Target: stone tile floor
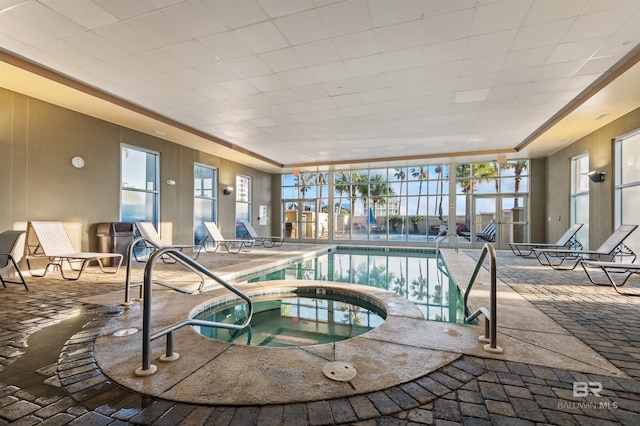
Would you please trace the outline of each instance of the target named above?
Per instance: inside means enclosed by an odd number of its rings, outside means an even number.
[[[520,259],[507,252],[498,252],[498,277],[631,377],[626,379],[593,375],[503,360],[463,356],[441,369],[402,385],[369,394],[301,404],[258,406],[203,406],[175,403],[135,394],[110,382],[97,367],[92,356],[93,342],[102,326],[121,309],[80,305],[79,298],[122,288],[122,277],[109,277],[89,271],[78,282],[64,282],[54,274],[44,278],[27,278],[31,292],[16,284],[0,290],[0,424],[101,425],[137,424],[146,425],[317,425],[334,424],[381,425],[490,425],[531,425],[535,424],[590,425],[640,424],[640,298],[620,296],[608,287],[597,287],[589,284],[583,271],[559,272],[537,266],[535,260]],[[216,254],[222,262],[234,262],[232,257]],[[477,257],[478,251],[467,251],[471,257]]]

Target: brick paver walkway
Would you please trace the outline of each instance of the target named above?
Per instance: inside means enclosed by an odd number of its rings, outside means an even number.
[[[101,425],[137,424],[146,425],[323,425],[327,424],[394,425],[434,424],[441,425],[532,425],[536,424],[589,425],[640,425],[640,342],[638,310],[640,299],[621,296],[606,287],[596,287],[588,283],[583,271],[559,272],[536,266],[533,260],[519,259],[507,252],[500,252],[498,262],[499,277],[559,323],[633,378],[611,378],[521,363],[464,356],[439,370],[411,382],[381,391],[354,397],[287,405],[238,407],[188,405],[146,397],[127,391],[112,383],[97,368],[92,355],[93,342],[99,330],[120,309],[79,305],[77,301],[81,297],[121,288],[117,282],[92,285],[90,273],[80,282],[64,282],[53,279],[29,279],[30,293],[15,285],[0,290],[0,424]],[[16,372],[27,355],[27,340],[39,330],[80,312],[90,320],[82,329],[75,330],[59,351],[51,354],[53,364],[38,366],[38,372],[49,391],[35,385]],[[574,396],[574,382],[601,384],[599,395]],[[477,252],[469,251],[470,256],[477,256]]]

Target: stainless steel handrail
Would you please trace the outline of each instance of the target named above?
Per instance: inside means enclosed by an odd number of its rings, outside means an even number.
[[[157,250],[164,248],[172,248],[169,246],[165,247],[161,246],[150,240],[144,237],[137,237],[130,242],[128,246],[127,252],[125,257],[126,263],[125,294],[125,299],[123,305],[129,305],[133,303],[131,299],[131,287],[139,287],[139,298],[142,298],[143,288],[143,282],[132,283],[132,273],[131,269],[132,261],[134,258],[134,248],[138,243],[143,242],[152,246]],[[155,281],[155,283],[183,293],[193,293],[194,291],[188,291],[180,287],[174,286],[170,284],[158,281]],[[173,258],[177,262],[190,269],[189,265],[182,261],[181,257],[174,256],[173,251],[164,254]],[[204,275],[200,274],[201,281],[199,287],[196,291],[201,291],[204,286],[205,280]],[[196,270],[192,272],[198,273]]]
[[[456,233],[450,232],[436,242],[436,252],[440,251],[439,250],[440,243],[444,241],[449,239],[449,237],[454,236],[456,237],[455,248],[456,253],[460,252],[459,251],[459,235]]]
[[[503,353],[503,349],[497,346],[497,298],[496,255],[494,245],[487,243],[483,246],[478,262],[477,262],[464,294],[463,301],[463,305],[465,313],[465,320],[470,321],[482,314],[485,318],[485,329],[484,336],[480,336],[480,340],[489,343],[483,346],[486,351],[494,353]],[[490,306],[488,310],[486,307],[481,307],[472,313],[469,313],[468,304],[468,299],[470,292],[484,261],[487,254],[489,254],[490,260]]]
[[[142,366],[134,371],[137,376],[147,376],[155,373],[157,367],[150,362],[151,356],[151,341],[166,335],[167,337],[165,355],[160,357],[160,361],[175,361],[180,355],[173,350],[173,331],[188,325],[193,325],[237,330],[241,330],[248,326],[251,320],[253,312],[253,303],[249,297],[179,250],[171,247],[164,247],[153,252],[149,258],[144,273],[143,294],[143,325]],[[154,265],[161,256],[168,254],[193,270],[211,278],[248,303],[247,316],[242,324],[232,324],[193,319],[189,319],[175,323],[151,335],[151,305],[152,293],[151,288],[154,283],[152,276]]]

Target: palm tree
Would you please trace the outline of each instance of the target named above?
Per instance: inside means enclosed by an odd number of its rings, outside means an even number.
[[[403,185],[403,182],[406,178],[405,168],[395,168],[395,170],[394,177],[400,181],[399,198],[398,208],[398,212],[402,211],[401,210],[402,192]]]
[[[519,161],[508,162],[502,165],[502,169],[514,169],[514,175],[515,183],[514,192],[517,193],[519,192],[522,178],[521,177],[522,173],[528,168],[528,160],[517,160]],[[518,208],[519,206],[518,198],[516,197],[514,201],[514,208]]]
[[[336,176],[335,190],[339,193],[340,206],[340,210],[342,210],[342,195],[346,194],[350,203],[350,214],[352,220],[355,210],[355,203],[359,193],[364,196],[366,196],[368,192],[368,179],[366,175],[361,175],[356,171],[351,171],[347,172],[339,171]]]
[[[419,187],[419,193],[416,212],[416,216],[419,215],[420,202],[422,195],[422,188],[423,180],[426,180],[428,177],[428,169],[421,165],[420,168],[411,168],[410,172],[413,178],[417,178],[420,182]]]
[[[473,164],[473,178],[472,175],[472,165],[468,163],[456,164],[456,176],[463,192],[466,196],[465,217],[465,223],[467,229],[471,229],[471,195],[475,190],[477,183],[489,181],[491,177],[496,177],[498,173],[497,167],[491,163],[479,163]]]
[[[387,200],[387,196],[393,194],[393,188],[388,185],[385,181],[383,177],[379,175],[375,175],[370,178],[369,189],[369,197],[372,201],[373,206],[374,218],[376,217],[376,208],[378,204],[385,205]]]

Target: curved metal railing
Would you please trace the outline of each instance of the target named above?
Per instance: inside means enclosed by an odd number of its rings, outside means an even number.
[[[253,312],[253,303],[249,297],[185,254],[175,248],[168,247],[158,249],[151,254],[147,262],[144,273],[143,291],[143,325],[142,366],[134,371],[137,376],[147,376],[155,373],[157,367],[150,362],[151,356],[151,341],[167,335],[165,355],[159,357],[163,361],[175,361],[180,355],[173,350],[173,332],[185,326],[192,325],[199,326],[241,330],[248,326],[251,320]],[[187,319],[171,325],[151,335],[151,312],[152,300],[153,268],[158,259],[164,255],[170,255],[180,263],[197,272],[214,280],[248,303],[247,316],[242,324],[233,324],[193,319]]]
[[[138,243],[142,242],[154,247],[156,251],[163,248],[172,248],[169,246],[164,247],[144,237],[137,237],[130,242],[127,251],[125,258],[126,262],[125,295],[124,306],[132,304],[131,295],[131,287],[139,287],[139,298],[142,298],[143,288],[143,282],[132,283],[132,273],[131,269],[132,261],[135,257],[134,252],[135,247]],[[200,274],[200,285],[198,289],[194,291],[188,291],[183,288],[159,281],[155,281],[155,283],[182,293],[191,294],[197,291],[201,291],[205,283],[205,279],[203,274]],[[187,268],[191,269],[189,265],[182,260],[183,256],[177,257],[173,255],[174,250],[165,253],[162,255],[171,257],[176,263],[180,263]],[[196,270],[192,272],[198,273]]]
[[[441,243],[447,240],[451,237],[455,237],[455,250],[457,254],[459,251],[459,237],[458,233],[450,232],[444,236],[436,242],[436,252],[439,252],[440,248],[439,249],[440,243]]]
[[[465,321],[472,321],[480,315],[484,315],[485,319],[485,329],[484,336],[479,337],[481,341],[489,343],[483,347],[486,351],[494,353],[503,353],[503,349],[497,346],[497,298],[496,255],[494,245],[487,243],[483,247],[481,253],[463,296],[463,305],[465,313]],[[468,303],[469,294],[480,270],[488,253],[490,260],[490,305],[488,310],[486,307],[481,307],[469,314]]]

